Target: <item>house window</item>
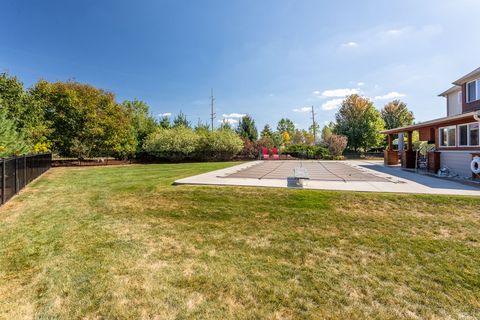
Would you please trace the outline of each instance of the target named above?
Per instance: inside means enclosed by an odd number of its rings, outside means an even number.
[[[461,146],[468,146],[468,125],[459,125],[458,127],[459,141],[458,145]]]
[[[479,99],[480,99],[480,82],[479,80],[476,80],[469,82],[466,84],[466,88],[467,92],[466,93],[467,103],[475,101]]]
[[[469,125],[469,145],[472,146],[478,146],[479,144],[479,123],[472,123],[470,124]]]
[[[456,146],[456,126],[449,126],[451,127],[447,127],[441,128],[440,127],[439,132],[440,140],[439,138],[440,146],[447,147],[451,147]]]

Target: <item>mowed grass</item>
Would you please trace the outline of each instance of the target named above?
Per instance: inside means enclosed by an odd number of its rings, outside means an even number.
[[[41,319],[293,319],[354,318],[391,319],[438,318],[469,319],[480,318],[480,199],[471,197],[425,196],[334,192],[263,188],[172,186],[174,179],[228,166],[233,163],[206,163],[200,164],[144,165],[71,169],[59,168],[48,172],[0,210],[0,319],[36,318]]]

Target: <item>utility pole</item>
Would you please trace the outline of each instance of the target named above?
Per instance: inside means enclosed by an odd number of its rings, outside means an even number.
[[[316,129],[315,114],[313,104],[311,108],[312,120],[312,124],[314,139],[314,143],[315,145],[317,140],[316,137]]]
[[[214,111],[214,101],[215,99],[213,95],[213,87],[211,90],[211,129],[213,132],[214,128],[214,120],[216,115]]]

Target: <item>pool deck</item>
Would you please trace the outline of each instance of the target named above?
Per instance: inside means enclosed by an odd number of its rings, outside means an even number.
[[[457,195],[480,196],[480,187],[469,185],[446,179],[442,179],[403,170],[398,167],[383,166],[383,162],[377,161],[350,160],[340,161],[297,161],[291,160],[285,161],[272,160],[268,161],[254,161],[227,168],[177,180],[174,184],[203,185],[225,185],[238,186],[298,188],[292,181],[293,167],[306,167],[311,178],[302,189],[308,189],[373,192]]]

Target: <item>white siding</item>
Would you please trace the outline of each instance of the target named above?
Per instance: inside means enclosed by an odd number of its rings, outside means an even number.
[[[467,177],[471,177],[472,173],[470,168],[470,164],[472,159],[471,153],[476,151],[475,150],[469,151],[443,151],[442,149],[440,156],[440,168],[446,167],[450,170],[451,174],[456,174],[460,176]]]
[[[452,93],[448,94],[447,99],[447,116],[451,116],[461,114],[462,112],[462,105],[460,100],[459,102],[459,92],[461,92],[462,91],[457,91]]]

